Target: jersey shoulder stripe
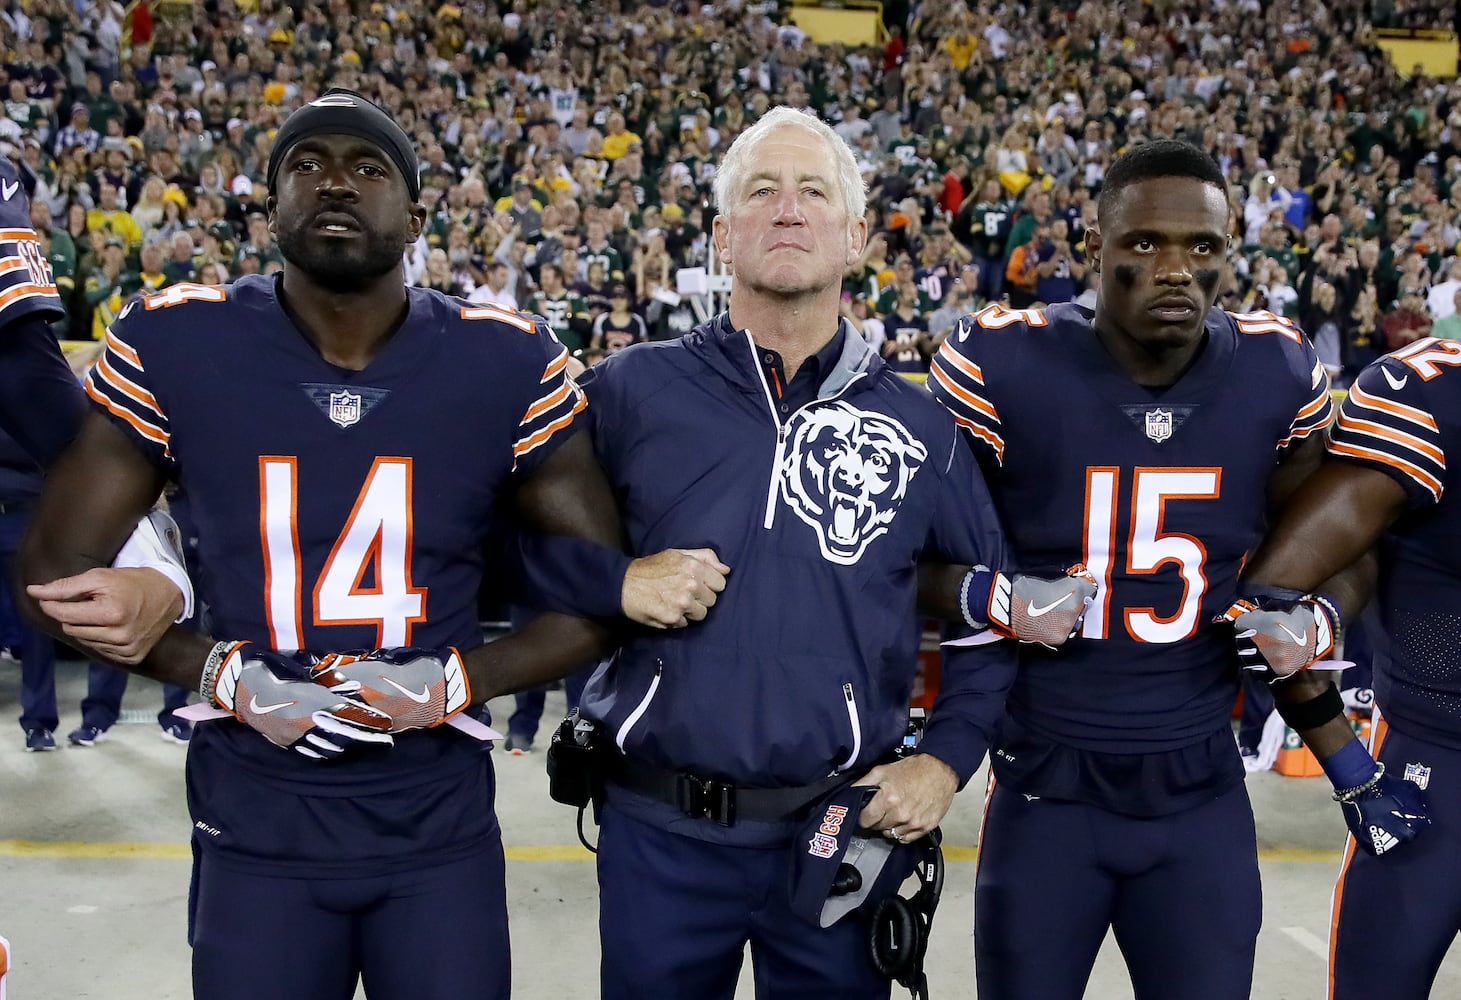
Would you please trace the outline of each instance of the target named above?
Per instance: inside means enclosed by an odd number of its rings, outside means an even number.
[[[64,318],[64,311],[52,270],[34,230],[27,228],[0,229],[0,326],[12,323],[27,315],[41,313],[47,320]]]
[[[1340,408],[1338,419],[1330,432],[1326,446],[1330,454],[1366,463],[1394,477],[1416,500],[1438,502],[1444,493],[1447,459],[1439,422],[1426,406],[1422,379],[1393,376],[1386,366],[1395,363],[1393,358],[1384,358],[1368,367],[1356,380]]]

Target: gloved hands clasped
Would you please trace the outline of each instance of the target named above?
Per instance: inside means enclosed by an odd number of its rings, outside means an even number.
[[[437,652],[408,646],[362,653],[331,653],[319,658],[307,653],[284,654],[242,642],[219,642],[208,656],[199,690],[207,703],[226,711],[277,745],[318,761],[337,758],[351,750],[393,745],[393,734],[440,725],[471,704],[470,684],[460,655],[454,647]]]
[[[1051,578],[977,569],[971,570],[964,578],[960,598],[961,608],[970,627],[989,629],[1000,636],[1053,648],[1058,647],[1076,634],[1097,592],[1097,580],[1081,564],[1066,570],[1065,575]]]

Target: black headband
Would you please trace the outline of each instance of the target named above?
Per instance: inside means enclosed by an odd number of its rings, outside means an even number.
[[[416,155],[410,139],[397,123],[375,104],[360,94],[335,87],[291,114],[277,133],[268,163],[266,181],[270,192],[275,192],[277,174],[289,150],[300,141],[310,136],[324,134],[345,134],[362,138],[378,148],[394,162],[404,179],[413,202],[420,198],[420,181]]]

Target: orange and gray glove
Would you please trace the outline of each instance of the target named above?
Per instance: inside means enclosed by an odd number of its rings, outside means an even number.
[[[1330,656],[1336,646],[1341,629],[1340,615],[1334,603],[1326,597],[1294,591],[1239,598],[1214,620],[1228,622],[1233,626],[1235,646],[1242,666],[1246,669],[1268,673],[1269,683],[1289,677]]]
[[[1082,564],[1069,568],[1064,576],[1051,578],[976,569],[965,575],[959,601],[966,620],[974,628],[987,627],[996,634],[1022,642],[1037,643],[1053,650],[1079,632],[1084,616],[1097,593],[1097,581]]]
[[[392,717],[360,700],[357,687],[342,678],[335,686],[322,686],[315,672],[294,657],[245,642],[226,641],[215,644],[205,664],[199,691],[205,703],[226,711],[276,745],[311,759],[331,760],[353,749],[392,746]]]
[[[459,651],[452,646],[437,651],[414,647],[399,647],[362,653],[327,654],[310,669],[317,682],[332,690],[344,692],[391,717],[390,733],[439,726],[471,704],[470,683]]]

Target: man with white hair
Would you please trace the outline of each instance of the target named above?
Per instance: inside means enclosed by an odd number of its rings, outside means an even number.
[[[904,844],[929,835],[982,760],[1011,675],[1009,642],[959,649],[946,662],[937,706],[917,752],[894,760],[908,730],[917,636],[914,623],[921,559],[957,565],[948,601],[972,623],[1009,635],[1057,619],[1055,642],[1067,638],[1095,585],[1002,576],[1004,540],[986,488],[952,418],[914,384],[899,378],[839,316],[841,277],[866,244],[865,189],[850,149],[825,123],[788,107],[772,109],[730,146],[715,179],[714,253],[734,277],[727,311],[673,341],[628,346],[582,375],[597,453],[625,507],[626,529],[635,551],[671,536],[718,552],[732,565],[714,613],[680,636],[642,631],[589,682],[579,709],[609,749],[600,801],[601,995],[608,1000],[656,996],[731,998],[748,942],[754,959],[757,995],[887,998],[891,984],[870,958],[867,910],[831,921],[821,906],[829,896],[791,878],[809,845],[797,831],[823,813],[826,796],[852,796],[856,805],[831,808],[878,843]],[[1031,587],[1050,613],[1011,623],[988,598],[1013,588],[1009,607],[1028,608]],[[862,901],[869,908],[896,889],[896,883]]]

